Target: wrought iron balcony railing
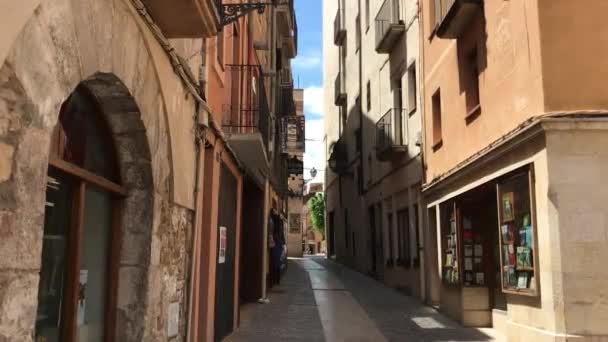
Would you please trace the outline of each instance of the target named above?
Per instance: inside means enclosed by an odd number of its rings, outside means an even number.
[[[278,87],[277,108],[276,112],[278,117],[290,116],[296,114],[295,109],[295,104],[293,94],[294,89],[292,84],[285,84]]]
[[[405,31],[405,24],[400,18],[399,0],[385,0],[378,13],[375,19],[375,28],[376,50],[379,53],[390,53],[397,40],[402,36]]]
[[[408,129],[403,127],[407,125],[407,120],[404,120],[405,110],[400,108],[394,108],[387,111],[376,124],[376,154],[378,159],[382,161],[388,160],[396,154],[406,151],[407,143],[406,144],[405,134]]]
[[[229,103],[224,103],[223,110],[222,125],[225,132],[229,134],[249,134],[260,133],[264,143],[268,147],[268,141],[270,128],[269,123],[269,109],[261,67],[258,65],[240,65],[228,64],[225,69],[226,89],[230,90]]]
[[[477,11],[483,7],[483,0],[434,0],[434,24],[436,35],[440,38],[458,38],[475,15]]]

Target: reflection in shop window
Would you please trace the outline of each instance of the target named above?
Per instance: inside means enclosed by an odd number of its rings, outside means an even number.
[[[531,172],[525,172],[499,182],[497,187],[498,191],[499,220],[500,224],[499,230],[501,259],[502,286],[504,292],[531,295],[536,295],[538,286],[537,272],[535,267],[536,263],[535,230],[534,224],[533,197],[531,193],[532,183]]]

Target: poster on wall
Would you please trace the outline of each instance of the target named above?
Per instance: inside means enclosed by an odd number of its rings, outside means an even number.
[[[293,154],[305,152],[305,121],[303,120],[304,116],[299,117],[294,115],[281,118],[281,140],[283,153],[293,153]]]
[[[222,226],[219,231],[219,242],[218,259],[218,263],[221,264],[225,263],[226,259],[227,234],[227,228]]]
[[[77,318],[77,326],[81,326],[85,324],[85,320],[86,290],[88,279],[88,270],[80,270],[79,277],[78,305]]]
[[[290,213],[289,216],[289,233],[292,234],[299,234],[301,231],[302,224],[301,220],[301,216],[300,214],[296,214]]]

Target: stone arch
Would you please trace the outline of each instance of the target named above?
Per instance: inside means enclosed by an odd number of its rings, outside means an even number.
[[[35,319],[42,238],[49,141],[63,103],[77,86],[85,87],[97,100],[112,130],[122,177],[129,194],[124,201],[122,244],[118,296],[117,341],[156,340],[166,329],[158,322],[166,321],[168,300],[175,301],[181,294],[173,283],[167,285],[167,274],[174,278],[183,277],[181,269],[174,267],[168,270],[161,268],[161,248],[172,222],[168,217],[184,226],[191,225],[187,200],[182,200],[182,207],[176,209],[172,204],[175,196],[173,151],[180,151],[175,160],[194,153],[189,139],[181,139],[187,146],[175,144],[170,133],[190,131],[168,119],[168,105],[173,113],[193,107],[191,98],[183,96],[183,86],[172,72],[172,66],[146,27],[127,0],[42,0],[13,41],[4,61],[0,53],[0,339],[27,341],[31,339]],[[191,190],[182,180],[182,192]]]
[[[44,212],[46,173],[48,162],[48,145],[52,129],[31,113],[34,107],[9,64],[0,68],[0,147],[4,153],[0,156],[5,172],[0,181],[0,287],[0,337],[29,339],[32,335],[37,303],[38,274],[42,244],[42,231]],[[99,106],[99,113],[107,124],[114,146],[122,184],[127,190],[127,195],[121,202],[120,251],[116,310],[117,324],[115,330],[117,341],[142,341],[146,327],[149,270],[151,266],[152,235],[154,231],[155,191],[148,138],[139,108],[130,92],[116,75],[109,73],[96,73],[77,85],[89,94]],[[3,312],[16,307],[20,310]]]
[[[144,330],[147,299],[148,273],[150,262],[153,227],[154,197],[154,187],[151,163],[151,155],[145,128],[138,107],[126,86],[112,73],[96,73],[79,84],[95,99],[99,107],[99,112],[107,124],[114,144],[122,185],[128,190],[121,206],[120,241],[121,245],[118,272],[117,307],[112,309],[116,310],[116,341],[138,341],[142,339]]]

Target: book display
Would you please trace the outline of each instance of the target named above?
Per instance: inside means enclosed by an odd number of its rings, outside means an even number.
[[[460,276],[458,246],[458,229],[455,206],[451,205],[447,210],[448,210],[446,217],[447,221],[444,226],[443,233],[443,243],[444,245],[443,252],[444,261],[442,273],[443,282],[448,285],[456,285],[460,283]]]
[[[470,217],[463,215],[463,236],[462,242],[464,253],[464,286],[482,286],[486,285],[483,261],[483,228]]]
[[[528,173],[523,173],[498,184],[499,233],[502,271],[502,287],[504,292],[534,295],[536,294],[534,255],[534,228],[531,215],[532,211],[530,188],[530,177]]]

